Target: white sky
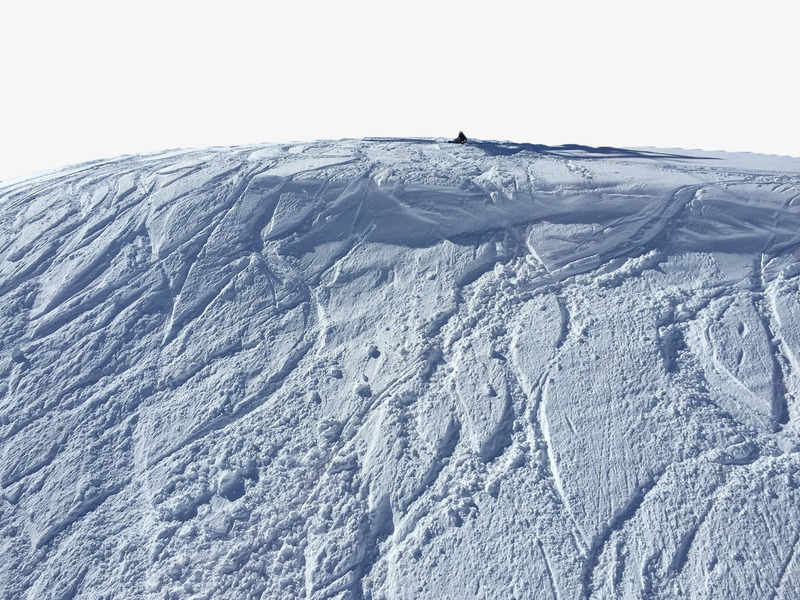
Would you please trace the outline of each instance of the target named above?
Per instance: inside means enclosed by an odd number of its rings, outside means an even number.
[[[700,148],[800,156],[800,48],[797,41],[800,3],[791,0],[727,1],[708,0],[653,2],[644,0],[496,1],[416,1],[297,0],[251,2],[151,1],[27,1],[4,3],[0,16],[0,180],[85,160],[170,148],[369,136],[454,137],[461,129],[470,137],[533,143]]]

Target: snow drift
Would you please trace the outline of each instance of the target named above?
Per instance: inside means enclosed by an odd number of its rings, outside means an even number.
[[[800,466],[800,160],[758,156],[476,142],[462,147],[425,140],[365,140],[184,151],[90,163],[0,187],[0,597],[43,600],[50,598],[789,598],[800,594]]]

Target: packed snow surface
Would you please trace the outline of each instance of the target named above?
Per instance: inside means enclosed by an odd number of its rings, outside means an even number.
[[[39,600],[69,598],[364,598],[381,599],[796,598],[800,591],[800,160],[759,156],[477,142],[461,146],[426,140],[375,139],[182,151],[96,162],[0,186],[0,597]]]

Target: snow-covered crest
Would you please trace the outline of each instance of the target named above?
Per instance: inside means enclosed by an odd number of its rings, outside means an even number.
[[[12,598],[166,597],[451,598],[788,597],[800,587],[797,524],[798,419],[800,160],[749,156],[488,143],[455,146],[426,140],[367,140],[179,152],[90,164],[0,187],[0,371],[1,591]]]

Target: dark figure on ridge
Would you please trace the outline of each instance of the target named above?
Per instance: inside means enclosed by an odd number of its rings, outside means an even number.
[[[464,133],[460,131],[456,139],[453,140],[449,143],[464,144],[467,142],[467,138],[464,134]]]

